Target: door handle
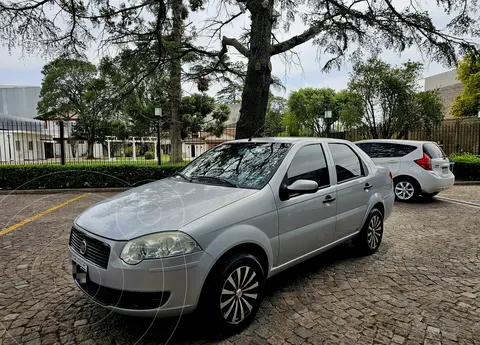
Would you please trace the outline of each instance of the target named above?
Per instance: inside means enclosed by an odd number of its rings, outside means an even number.
[[[372,189],[372,185],[370,183],[366,183],[364,187],[364,190],[368,191],[371,187]]]
[[[336,200],[336,198],[329,195],[327,195],[324,200],[323,203],[327,204],[332,202]]]
[[[389,160],[388,163],[393,164],[398,163],[398,161],[396,160]]]

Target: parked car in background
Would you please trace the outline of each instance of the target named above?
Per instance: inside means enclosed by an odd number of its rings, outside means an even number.
[[[198,310],[208,323],[227,333],[238,331],[252,319],[260,306],[267,278],[348,240],[353,240],[354,246],[363,254],[372,254],[378,249],[382,240],[385,220],[390,215],[394,200],[392,177],[388,169],[375,165],[365,153],[349,141],[331,139],[263,138],[228,142],[213,148],[200,156],[172,177],[137,187],[96,204],[77,217],[71,230],[69,254],[73,264],[74,279],[79,288],[98,304],[120,313],[142,316],[177,316]]]
[[[443,150],[434,142],[424,141],[402,140],[392,140],[376,139],[360,141],[354,143],[372,158],[375,164],[389,168],[393,175],[394,181],[394,188],[396,199],[402,201],[409,201],[413,200],[420,195],[425,198],[431,198],[436,195],[441,191],[453,186],[455,177],[450,168],[450,162]]]

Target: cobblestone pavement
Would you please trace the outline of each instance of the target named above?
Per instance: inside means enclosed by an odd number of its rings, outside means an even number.
[[[480,205],[480,187],[472,185],[462,185],[460,186],[456,186],[441,193],[439,196],[456,200],[465,201],[470,203],[474,203]]]
[[[67,259],[66,250],[71,222],[78,213],[104,196],[97,194],[90,195],[27,224],[0,238],[0,345],[23,344],[29,345],[60,344],[102,345],[108,344],[391,344],[480,344],[480,214],[479,209],[438,200],[428,203],[406,204],[397,203],[386,227],[384,241],[378,253],[370,257],[355,257],[349,245],[343,245],[277,276],[269,280],[267,296],[254,322],[241,334],[222,340],[213,339],[203,335],[192,317],[183,317],[180,321],[139,319],[111,314],[89,302],[75,287],[70,276],[70,264]],[[0,197],[0,228],[16,222],[71,198],[76,195],[65,195]]]

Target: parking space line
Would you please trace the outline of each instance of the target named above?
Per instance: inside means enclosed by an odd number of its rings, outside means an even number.
[[[15,230],[20,227],[41,217],[58,209],[67,205],[88,195],[88,193],[87,193],[80,195],[48,209],[35,215],[24,220],[20,222],[10,226],[7,228],[0,230],[0,236],[4,235],[10,232]]]
[[[461,200],[454,199],[441,196],[436,196],[435,198],[443,201],[461,205],[477,208],[477,209],[480,208],[480,204],[478,204]]]

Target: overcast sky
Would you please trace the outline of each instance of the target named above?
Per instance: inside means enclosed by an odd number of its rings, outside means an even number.
[[[351,69],[351,63],[347,62],[340,70],[333,70],[327,73],[321,71],[322,62],[326,62],[327,58],[318,55],[317,47],[308,42],[294,49],[299,56],[302,68],[293,65],[285,66],[284,62],[278,57],[272,58],[273,73],[282,80],[287,89],[286,93],[274,92],[287,97],[290,91],[305,87],[330,87],[338,90],[346,87]],[[17,85],[40,86],[42,81],[41,69],[46,62],[41,56],[22,56],[21,50],[17,49],[10,52],[0,49],[0,85]],[[423,62],[425,66],[424,76],[434,75],[449,70],[443,66],[429,61],[428,57],[423,56],[414,48],[406,51],[399,55],[390,51],[385,51],[380,57],[385,61],[395,65],[410,60]],[[423,0],[422,8],[430,12],[437,27],[444,27],[449,18],[437,5],[435,1],[430,0],[427,2]],[[248,13],[238,18],[222,32],[222,36],[237,37],[241,31],[241,27],[249,27]],[[215,17],[216,7],[212,4],[208,6],[207,11],[191,14],[190,19],[195,25],[197,29],[202,29],[202,22],[207,18]],[[292,26],[289,32],[282,35],[277,35],[278,40],[283,40],[301,32],[306,28],[298,19]],[[195,85],[184,84],[183,88],[186,94],[197,92]],[[213,95],[222,86],[213,84],[209,93]],[[214,49],[219,49],[218,41],[213,41],[209,46]],[[200,44],[205,45],[210,41],[205,37],[200,37]],[[95,60],[95,50],[92,46],[90,57]],[[235,58],[234,50],[231,46],[228,53]],[[234,8],[231,12],[235,13],[239,11]]]

